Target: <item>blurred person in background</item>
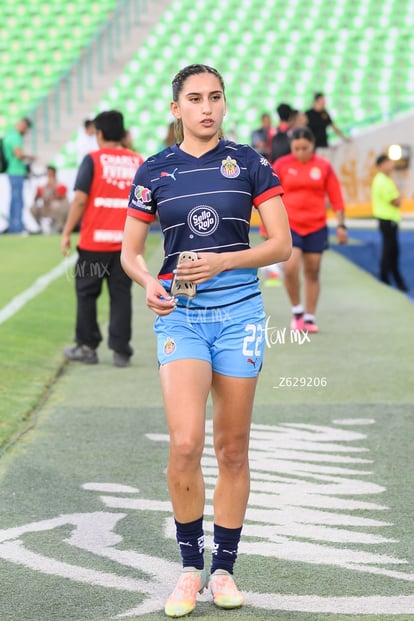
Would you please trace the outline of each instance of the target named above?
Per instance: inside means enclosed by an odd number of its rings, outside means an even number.
[[[407,292],[408,288],[399,270],[399,242],[398,238],[399,224],[401,217],[400,209],[401,201],[400,193],[391,175],[394,167],[394,163],[387,155],[383,154],[376,158],[377,172],[373,179],[371,189],[371,198],[374,217],[378,219],[379,227],[382,238],[382,250],[380,262],[380,280],[386,284],[390,285],[390,274],[394,278],[397,288],[403,292]]]
[[[121,144],[123,147],[134,151],[133,137],[130,129],[126,129],[125,132],[124,136],[121,142]]]
[[[50,164],[47,168],[47,182],[43,185],[39,185],[36,191],[34,202],[30,211],[43,233],[62,232],[69,210],[69,201],[67,195],[67,187],[63,184],[59,183],[57,176],[57,168]]]
[[[290,151],[290,142],[289,137],[290,123],[292,116],[292,109],[290,105],[285,103],[280,103],[276,110],[279,118],[279,122],[273,133],[270,144],[270,160],[272,163],[278,158],[289,153]]]
[[[76,143],[77,163],[80,164],[85,156],[89,153],[98,149],[98,145],[96,133],[96,130],[93,119],[85,119],[82,127],[79,131],[77,136]]]
[[[290,135],[296,127],[303,127],[308,124],[308,120],[306,115],[303,111],[296,109],[292,109],[289,119],[289,129]]]
[[[24,151],[24,137],[30,129],[32,125],[30,118],[22,118],[16,123],[15,127],[6,132],[3,139],[3,145],[4,153],[7,163],[6,172],[9,180],[11,195],[9,213],[9,220],[8,229],[4,232],[15,233],[25,233],[23,221],[24,201],[23,191],[25,178],[27,177],[30,164],[35,160],[35,156],[29,155]]]
[[[307,123],[315,138],[315,149],[325,148],[329,147],[328,134],[327,130],[330,126],[335,133],[335,134],[345,141],[349,142],[351,139],[344,134],[334,122],[326,108],[326,100],[325,95],[321,92],[319,92],[314,95],[313,107],[309,109],[305,112],[307,119]]]
[[[337,218],[337,233],[338,243],[342,244],[347,242],[347,232],[344,220],[344,200],[337,175],[329,162],[314,153],[315,139],[310,129],[306,127],[294,129],[291,138],[291,153],[275,161],[273,168],[281,181],[284,191],[284,202],[288,215],[291,230],[293,247],[291,257],[283,263],[284,283],[292,308],[291,330],[305,330],[311,334],[319,331],[315,318],[320,289],[319,275],[323,251],[328,248],[328,235],[326,201],[327,197]],[[304,276],[304,306],[301,300],[300,281],[301,269]]]
[[[263,113],[261,116],[261,126],[252,132],[251,137],[251,146],[260,154],[270,161],[271,155],[271,141],[276,129],[272,125],[271,116],[267,113]]]
[[[107,281],[110,300],[109,336],[108,345],[113,351],[113,364],[118,367],[128,367],[133,351],[130,343],[132,332],[132,312],[131,281],[122,268],[120,261],[121,248],[131,182],[142,161],[139,155],[121,145],[125,132],[122,113],[116,110],[101,112],[94,120],[99,148],[85,156],[79,168],[75,183],[75,193],[61,239],[61,250],[66,257],[71,247],[71,234],[81,220],[80,235],[78,245],[78,260],[75,267],[75,282],[77,302],[75,345],[66,347],[63,356],[68,360],[91,364],[98,363],[97,349],[102,339],[97,319],[97,301],[102,291],[103,281]]]
[[[279,119],[279,123],[271,140],[270,158],[273,164],[279,158],[290,153],[290,140],[293,129],[297,124],[306,119],[305,115],[294,109],[288,103],[280,103],[276,109]],[[280,264],[272,264],[261,268],[260,273],[266,287],[280,286],[282,283],[282,276],[283,266]],[[263,239],[267,239],[267,235],[263,223],[261,223],[259,231]]]

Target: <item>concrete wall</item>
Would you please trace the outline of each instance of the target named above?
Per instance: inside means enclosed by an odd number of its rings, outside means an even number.
[[[375,160],[378,155],[386,151],[389,145],[397,143],[410,146],[414,155],[414,113],[409,113],[395,120],[367,130],[353,137],[352,142],[339,144],[330,148],[329,158],[338,174],[343,190],[347,207],[347,217],[357,217],[371,215],[370,198],[370,188],[373,177],[376,171]],[[393,176],[404,199],[402,207],[402,211],[406,213],[414,213],[414,161],[412,160],[408,169],[403,171],[394,170]]]

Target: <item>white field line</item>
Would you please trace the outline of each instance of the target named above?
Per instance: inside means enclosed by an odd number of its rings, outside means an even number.
[[[5,306],[0,311],[0,324],[2,324],[18,312],[24,305],[43,291],[55,280],[68,272],[68,268],[72,266],[77,261],[77,252],[69,257],[66,258],[59,264],[49,272],[41,276],[27,289],[15,297]]]

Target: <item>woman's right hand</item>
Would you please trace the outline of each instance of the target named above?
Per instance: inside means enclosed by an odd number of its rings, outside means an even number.
[[[145,285],[146,297],[146,303],[149,308],[159,316],[165,316],[171,313],[175,309],[177,301],[174,297],[169,294],[157,279],[150,277]]]

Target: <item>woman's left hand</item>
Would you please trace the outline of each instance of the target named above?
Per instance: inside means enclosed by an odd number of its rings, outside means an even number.
[[[199,284],[205,282],[223,271],[223,255],[219,253],[207,253],[197,253],[198,260],[181,263],[176,270],[176,274],[178,279],[183,281],[187,280]]]

